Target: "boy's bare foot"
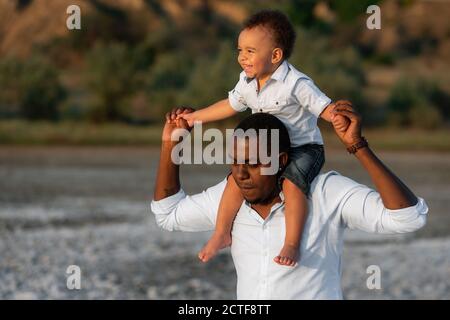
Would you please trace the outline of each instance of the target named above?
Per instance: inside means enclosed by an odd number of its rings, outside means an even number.
[[[299,248],[288,244],[285,244],[281,250],[278,256],[275,257],[274,260],[277,263],[281,265],[291,266],[295,266],[299,258]]]
[[[231,245],[231,235],[229,234],[218,234],[214,233],[213,235],[207,243],[201,250],[198,254],[199,259],[203,262],[207,262],[208,261],[213,257],[214,257],[219,250],[229,246]]]

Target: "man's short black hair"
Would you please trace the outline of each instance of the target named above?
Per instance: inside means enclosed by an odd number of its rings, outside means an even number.
[[[285,125],[276,117],[270,114],[266,113],[254,113],[241,121],[234,130],[242,129],[244,132],[249,129],[255,129],[258,135],[259,129],[267,129],[267,141],[269,145],[268,151],[270,149],[271,135],[271,129],[278,129],[279,133],[279,153],[284,152],[288,153],[290,146],[290,139],[288,131]]]
[[[263,10],[254,14],[247,19],[244,23],[244,29],[249,29],[253,28],[257,26],[261,26],[267,28],[272,34],[274,38],[276,46],[282,49],[283,53],[284,59],[288,59],[291,55],[295,44],[296,34],[293,26],[285,14],[280,11],[276,10]]]

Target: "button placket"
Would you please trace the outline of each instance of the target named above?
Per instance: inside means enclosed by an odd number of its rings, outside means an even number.
[[[269,254],[268,249],[269,239],[268,234],[269,236],[269,228],[266,222],[264,222],[262,227],[263,235],[263,239],[262,243],[263,247],[262,268],[261,277],[262,275],[261,286],[261,294],[265,300],[266,296],[267,298],[267,280],[268,272]]]

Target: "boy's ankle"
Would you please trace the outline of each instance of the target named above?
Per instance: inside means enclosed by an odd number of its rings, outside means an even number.
[[[300,246],[300,242],[285,241],[284,244],[286,246],[293,247],[291,248],[298,249]]]
[[[231,235],[231,232],[226,230],[217,230],[214,232],[214,236],[221,237],[225,237]]]

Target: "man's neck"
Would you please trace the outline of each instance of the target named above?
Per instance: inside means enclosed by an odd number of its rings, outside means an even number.
[[[266,199],[255,204],[251,204],[251,208],[255,210],[263,219],[266,219],[270,213],[271,208],[277,203],[279,203],[282,201],[279,195],[279,191],[280,191],[277,187],[276,189],[272,195],[266,198]]]

